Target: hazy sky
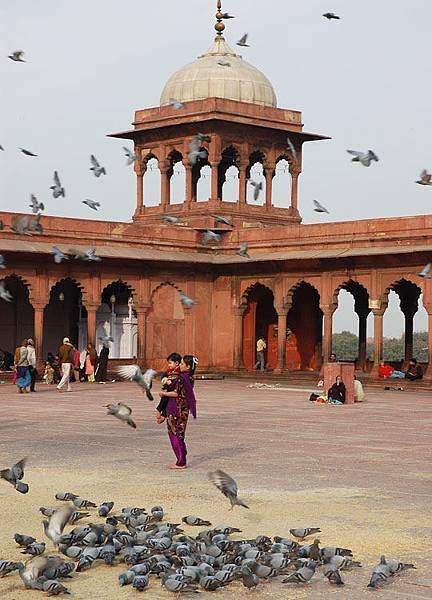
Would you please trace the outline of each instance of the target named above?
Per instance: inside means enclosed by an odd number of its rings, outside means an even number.
[[[131,128],[135,109],[157,106],[164,83],[175,70],[199,56],[212,44],[216,0],[160,0],[155,3],[142,0],[67,0],[6,0],[0,3],[0,105],[0,142],[7,151],[0,153],[0,209],[26,211],[31,191],[46,205],[46,214],[129,221],[135,206],[135,178],[132,170],[126,168],[122,149],[123,141],[106,138],[106,134]],[[300,209],[305,223],[431,213],[432,189],[414,184],[422,168],[432,169],[431,112],[431,44],[432,0],[365,0],[358,2],[343,0],[224,0],[223,8],[237,17],[227,23],[226,40],[233,46],[242,33],[249,32],[251,48],[240,49],[242,56],[266,73],[276,91],[280,107],[302,110],[305,130],[331,136],[330,141],[305,144],[303,171],[300,182]],[[351,163],[346,148],[375,150],[381,161],[367,168]],[[54,169],[58,170],[68,196],[54,201],[49,190]],[[89,154],[94,153],[107,170],[109,176],[96,179],[89,170]],[[313,197],[328,207],[332,215],[323,217],[311,211]],[[25,51],[26,64],[12,62],[6,55],[19,48]],[[104,208],[96,214],[80,202],[86,198],[98,200]],[[40,155],[37,159],[27,158],[16,149],[21,145]],[[342,20],[329,22],[320,16],[328,10],[339,14]],[[399,319],[394,320],[394,334],[400,333]]]

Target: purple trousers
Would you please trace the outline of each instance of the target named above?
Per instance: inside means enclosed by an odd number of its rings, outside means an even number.
[[[172,448],[177,459],[176,466],[186,466],[186,460],[187,450],[186,445],[184,440],[173,434],[169,433],[169,437]]]

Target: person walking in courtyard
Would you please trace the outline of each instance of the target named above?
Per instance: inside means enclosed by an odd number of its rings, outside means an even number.
[[[180,363],[180,373],[172,383],[169,390],[159,392],[160,397],[168,396],[167,415],[167,423],[168,433],[171,445],[177,460],[175,464],[169,465],[171,469],[187,469],[187,448],[185,442],[185,435],[189,414],[190,412],[196,419],[196,398],[193,390],[194,374],[198,361],[193,355],[185,355]]]
[[[31,377],[30,392],[35,392],[35,384],[37,376],[36,363],[36,356],[35,347],[33,339],[29,338],[27,342],[28,358],[30,377]]]
[[[266,348],[266,343],[263,337],[261,337],[257,340],[256,347],[256,353],[257,361],[254,368],[257,369],[259,366],[261,372],[265,370],[265,355],[264,351]]]
[[[70,379],[71,369],[73,368],[74,356],[74,349],[68,337],[65,337],[62,344],[59,349],[59,359],[61,364],[62,376],[61,380],[57,386],[57,389],[60,391],[67,384],[67,392],[71,392]]]
[[[16,348],[14,356],[14,363],[16,374],[16,384],[19,390],[19,393],[27,393],[29,387],[31,383],[31,378],[29,369],[28,354],[27,343],[27,339],[22,341],[20,346]]]
[[[95,370],[97,366],[98,355],[92,343],[88,343],[86,356],[85,363],[85,374],[89,382],[95,382]]]
[[[109,353],[109,342],[105,342],[100,352],[98,360],[97,367],[95,374],[95,380],[100,384],[106,383],[107,377],[107,372]]]

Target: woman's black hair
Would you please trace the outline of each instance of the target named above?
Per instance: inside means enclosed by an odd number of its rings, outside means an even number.
[[[184,355],[183,358],[183,362],[189,367],[190,375],[194,375],[196,367],[198,363],[198,360],[192,355]]]
[[[167,361],[171,361],[179,363],[181,362],[181,356],[179,353],[173,352],[167,357]]]

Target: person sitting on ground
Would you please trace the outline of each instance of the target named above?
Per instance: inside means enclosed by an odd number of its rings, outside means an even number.
[[[329,362],[337,362],[337,358],[335,353],[331,353],[329,357],[328,363]]]
[[[362,384],[354,375],[354,402],[363,402],[365,397],[365,395]]]
[[[405,378],[412,381],[422,379],[423,375],[422,367],[417,363],[417,359],[413,358],[409,361],[407,370],[405,373]]]
[[[335,382],[328,392],[328,397],[329,403],[341,404],[345,404],[346,394],[346,388],[340,376],[337,376]]]
[[[381,378],[386,378],[391,377],[392,373],[396,370],[390,365],[386,365],[384,361],[379,362],[378,372],[378,376]]]

